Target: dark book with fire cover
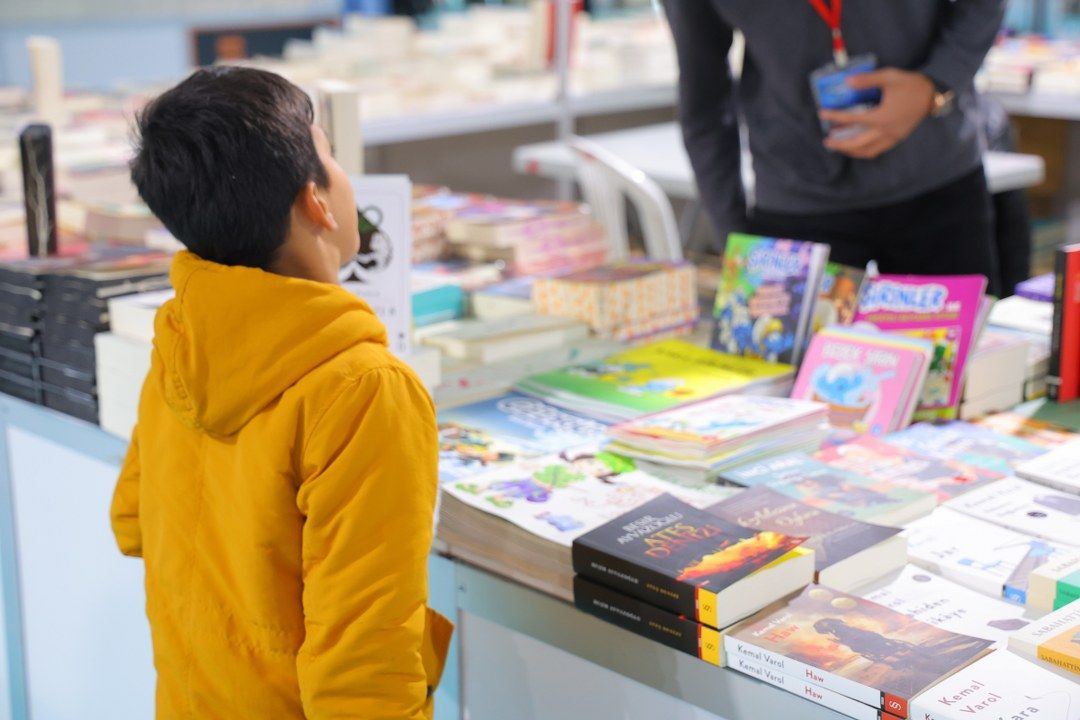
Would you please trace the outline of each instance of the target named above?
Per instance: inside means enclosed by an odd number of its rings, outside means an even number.
[[[721,629],[812,581],[814,570],[813,552],[799,547],[807,538],[740,527],[664,494],[573,541],[573,567],[578,574],[656,606]]]

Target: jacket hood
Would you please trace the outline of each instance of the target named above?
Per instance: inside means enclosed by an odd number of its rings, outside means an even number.
[[[218,435],[232,435],[300,379],[344,350],[363,342],[387,343],[385,328],[364,301],[338,286],[277,275],[253,268],[225,266],[203,260],[188,252],[177,253],[170,274],[177,296],[162,307],[155,321],[154,355],[162,370],[159,377],[165,402],[187,425]]]

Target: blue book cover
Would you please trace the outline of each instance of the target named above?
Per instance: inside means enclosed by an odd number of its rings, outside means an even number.
[[[1013,465],[1046,453],[1046,448],[1013,436],[1003,435],[983,427],[960,421],[939,425],[920,423],[886,437],[885,441],[890,444],[906,448],[927,456],[959,461],[1004,475],[1013,475]]]
[[[607,424],[554,406],[536,398],[513,392],[488,400],[439,412],[440,454],[440,479],[444,481],[465,477],[527,457],[561,453],[565,450],[598,445],[606,436]]]

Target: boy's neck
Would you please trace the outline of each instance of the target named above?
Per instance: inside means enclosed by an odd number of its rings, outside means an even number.
[[[338,251],[334,247],[317,236],[302,237],[289,237],[279,250],[275,259],[268,269],[275,274],[331,284],[340,284],[338,270],[343,264]]]

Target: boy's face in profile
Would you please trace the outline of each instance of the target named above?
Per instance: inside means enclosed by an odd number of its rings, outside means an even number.
[[[348,176],[333,157],[329,141],[320,127],[312,124],[312,131],[315,147],[326,170],[329,182],[324,191],[327,203],[332,214],[339,228],[326,236],[340,252],[340,266],[346,265],[359,251],[360,241],[356,200]]]

